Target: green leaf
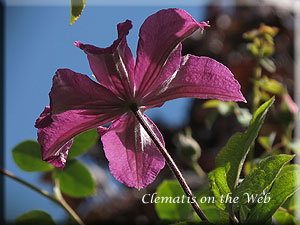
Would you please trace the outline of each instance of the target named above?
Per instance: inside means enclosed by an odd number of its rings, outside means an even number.
[[[290,214],[290,212],[288,211],[278,210],[274,215],[275,220],[277,221],[278,225],[298,225],[300,224],[294,216],[295,215]]]
[[[232,136],[229,140],[227,144],[221,151],[218,155],[216,159],[216,167],[225,167],[228,162],[230,163],[230,169],[227,174],[227,182],[231,191],[237,186],[239,177],[246,157],[250,149],[251,144],[253,143],[258,134],[268,110],[274,102],[274,97],[265,103],[258,109],[253,116],[251,122],[250,120],[250,125],[246,133],[238,133]]]
[[[249,196],[256,196],[256,200],[260,196],[262,196],[263,191],[268,191],[282,168],[286,163],[293,159],[294,156],[290,155],[273,155],[262,160],[257,168],[250,173],[242,182],[237,188],[235,192],[235,196],[237,196],[239,200],[238,203],[233,206],[237,208],[242,204],[247,204]]]
[[[69,153],[68,157],[71,158],[77,157],[77,156],[81,155],[87,151],[96,144],[97,141],[99,136],[98,135],[96,131],[96,129],[93,129],[89,130],[76,136],[70,149],[69,148]]]
[[[89,196],[95,193],[96,184],[91,174],[87,168],[81,163],[78,161],[74,159],[68,161],[64,169],[63,170],[59,170],[55,173],[55,177],[58,178],[60,186],[61,191],[66,194],[72,197],[79,198],[81,198]]]
[[[155,203],[155,208],[158,215],[160,219],[165,219],[171,221],[175,221],[186,220],[190,218],[192,210],[191,204],[190,204],[181,187],[178,183],[177,181],[171,180],[166,180],[158,187],[157,191],[157,195],[155,198],[156,202]],[[192,199],[190,199],[191,203]]]
[[[266,225],[272,225],[272,217],[271,217],[263,224]]]
[[[181,222],[173,224],[171,225],[214,225],[214,224],[207,221],[196,222],[192,221],[184,221],[182,222]]]
[[[254,208],[250,211],[248,219],[246,221],[246,225],[255,224],[261,224],[265,223],[288,198],[296,192],[300,187],[300,181],[299,177],[300,171],[299,167],[294,167],[294,170],[290,170],[284,173],[276,178],[269,193],[270,202],[263,204],[256,204]]]
[[[49,214],[43,211],[39,210],[35,210],[28,212],[16,218],[16,225],[57,225]]]
[[[25,171],[30,172],[44,172],[49,171],[53,169],[52,165],[42,160],[41,153],[40,145],[35,141],[31,140],[27,140],[27,141],[22,142],[15,147],[12,151],[12,155],[15,162],[19,168]]]
[[[282,168],[278,176],[279,177],[289,172],[298,171],[300,171],[300,165],[296,164],[289,164],[291,165],[287,165]]]
[[[215,201],[216,206],[222,210],[224,210],[226,209],[226,205],[224,202],[224,198],[230,193],[230,189],[228,186],[226,176],[227,178],[227,172],[228,172],[230,168],[229,163],[228,166],[224,167],[219,167],[214,170],[211,172],[210,172],[208,176],[210,185],[211,185],[211,190],[215,197],[216,203]]]
[[[202,189],[195,194],[197,201],[201,209],[208,219],[208,221],[209,221],[215,224],[221,225],[225,225],[229,224],[229,214],[225,211],[219,209],[215,204],[215,198],[211,192],[209,187],[207,187]],[[199,217],[195,212],[194,214],[194,220],[197,221],[202,221]]]
[[[86,4],[86,0],[71,0],[71,6],[70,4],[71,12],[71,16],[70,25],[71,25],[78,19],[82,12]]]
[[[248,205],[241,205],[240,210],[239,208],[240,222],[242,225],[246,220],[250,211],[250,209],[246,206]]]
[[[297,215],[299,222],[300,220],[300,216],[299,214],[300,210],[300,206],[299,202],[300,198],[300,192],[298,192],[296,193],[287,200],[282,207],[283,207],[288,210],[288,211],[294,215]],[[299,168],[297,169],[300,170]],[[299,165],[297,166],[299,167]]]

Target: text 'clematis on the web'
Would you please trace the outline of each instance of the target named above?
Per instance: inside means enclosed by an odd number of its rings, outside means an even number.
[[[53,84],[50,94],[50,104],[45,109],[37,120],[35,125],[38,129],[38,141],[41,145],[42,159],[62,169],[65,165],[68,154],[68,149],[72,146],[73,137],[87,130],[97,127],[104,147],[105,155],[108,160],[111,173],[121,182],[130,187],[143,188],[153,181],[166,162],[164,158],[150,137],[136,118],[132,109],[136,108],[143,113],[148,109],[162,106],[166,101],[182,97],[207,98],[214,98],[226,101],[245,101],[240,89],[240,85],[226,66],[210,58],[190,55],[181,56],[181,41],[199,29],[203,29],[209,26],[206,22],[196,22],[186,11],[179,9],[161,10],[147,18],[140,29],[136,61],[127,44],[126,37],[132,27],[131,21],[127,20],[117,25],[118,33],[118,38],[109,48],[101,48],[75,41],[76,46],[83,50],[87,55],[91,69],[98,82],[94,82],[87,76],[68,69],[58,69],[53,79]],[[163,137],[157,127],[147,116],[143,114],[145,120],[162,143],[164,143]],[[112,121],[111,127],[107,128],[102,126]]]

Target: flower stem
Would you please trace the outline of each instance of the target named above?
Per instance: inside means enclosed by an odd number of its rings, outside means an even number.
[[[142,113],[137,107],[138,106],[135,105],[131,106],[131,110],[132,110],[137,119],[158,148],[165,159],[168,165],[177,179],[188,198],[192,199],[193,195],[191,190],[185,180],[181,172],[168,152],[154,132],[146,121],[145,118]],[[207,217],[205,215],[198,205],[197,201],[191,201],[191,204],[198,216],[204,221],[208,221]]]
[[[230,217],[234,223],[235,224],[239,224],[239,220],[237,218],[234,213],[233,206],[233,204],[230,204],[229,209],[229,213]]]
[[[207,176],[206,174],[201,167],[197,162],[194,162],[193,165],[192,165],[195,171],[203,180],[207,180]]]
[[[83,222],[73,209],[64,201],[62,203],[61,199],[58,199],[49,194],[48,192],[41,190],[33,185],[16,176],[10,172],[1,168],[0,169],[0,173],[1,173],[22,184],[37,192],[50,200],[62,207],[79,225],[85,225]]]

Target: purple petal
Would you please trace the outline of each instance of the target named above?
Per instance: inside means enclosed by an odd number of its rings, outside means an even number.
[[[72,110],[68,111],[58,114],[52,114],[50,109],[48,105],[37,120],[35,125],[38,130],[38,141],[41,146],[42,155],[42,159],[52,164],[57,167],[62,168],[64,167],[66,162],[66,158],[68,154],[67,150],[71,147],[73,137],[83,132],[93,128],[97,127],[113,120],[119,117],[119,115],[115,115],[111,113],[104,114],[92,113],[94,111],[80,110]]]
[[[138,122],[132,113],[126,115],[119,120],[113,123],[109,128],[99,127],[98,130],[102,140],[106,157],[109,162],[109,169],[116,179],[128,186],[140,189],[145,187],[153,181],[159,172],[164,166],[165,162],[163,157],[146,132]],[[162,142],[164,144],[163,138],[157,127],[155,125],[149,118],[145,116],[147,119],[153,130]]]
[[[88,76],[78,73],[73,72],[72,70],[66,69],[58,69],[53,79],[53,85],[51,89],[50,96],[50,101],[52,113],[55,114],[71,110],[83,109],[86,110],[92,110],[91,114],[97,112],[100,114],[111,113],[120,113],[121,116],[124,112],[120,110],[125,103],[118,98],[109,90],[97,83],[91,80]]]
[[[80,42],[75,42],[75,45],[81,49],[87,54],[90,66],[96,78],[102,85],[110,90],[115,94],[122,99],[125,99],[133,96],[134,86],[134,81],[133,77],[134,73],[134,59],[130,50],[127,44],[126,37],[132,27],[131,21],[128,20],[124,22],[117,25],[118,32],[118,38],[110,47],[106,48],[99,48],[92,45],[84,44]]]
[[[139,97],[138,101],[141,102],[148,98],[146,97],[149,95],[151,96],[153,91],[157,91],[158,87],[159,89],[163,88],[162,84],[166,81],[166,77],[169,77],[177,71],[180,66],[181,60],[181,54],[182,46],[180,42],[175,49],[172,51],[161,71],[160,74],[155,81],[154,80],[152,84],[149,88],[147,93],[144,94],[146,95],[141,96],[137,96]]]
[[[51,107],[48,106],[37,120],[35,125],[38,129],[38,141],[41,146],[43,160],[47,161],[52,164],[60,168],[64,167],[68,153],[68,149],[72,146],[72,138],[78,134],[87,130],[97,127],[120,117],[125,112],[122,108],[123,102],[118,98],[109,90],[93,81],[86,76],[72,71],[68,69],[59,69],[53,79],[53,85],[50,94],[50,99]]]
[[[58,150],[56,155],[54,156],[49,157],[46,161],[51,164],[59,168],[59,169],[63,169],[66,164],[67,157],[68,155],[68,151],[71,147],[73,142],[73,139],[72,139],[65,144]]]
[[[140,30],[135,71],[135,78],[137,93],[138,96],[144,96],[148,91],[154,81],[160,76],[163,76],[160,73],[162,67],[175,47],[185,38],[190,35],[199,28],[204,29],[208,24],[204,22],[200,23],[196,22],[186,11],[179,9],[169,9],[165,10],[161,10],[146,19]],[[164,80],[169,78],[172,74],[165,73]]]
[[[46,106],[44,110],[36,121],[35,126],[37,128],[39,128],[38,133],[38,140],[41,145],[42,155],[42,159],[61,169],[65,166],[67,157],[68,155],[68,150],[71,146],[73,142],[73,139],[70,140],[57,150],[57,152],[51,156],[47,156],[45,149],[45,144],[43,144],[46,139],[44,139],[43,129],[51,125],[52,121],[51,116],[51,111],[50,106]]]
[[[161,106],[166,101],[178,98],[187,97],[201,98],[205,99],[210,98],[216,98],[225,101],[246,101],[240,90],[240,85],[228,68],[222,64],[208,57],[199,57],[191,55],[187,55],[182,58],[181,65],[177,72],[173,74],[170,78],[160,85],[156,90],[152,90],[151,94],[150,94],[143,99],[143,105],[150,107]]]

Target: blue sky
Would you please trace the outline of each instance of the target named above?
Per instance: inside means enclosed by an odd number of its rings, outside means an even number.
[[[171,7],[179,7],[184,9],[198,21],[206,19],[202,8],[188,0],[185,6],[177,1],[167,1],[171,4],[154,6],[153,1],[151,5],[138,6],[131,0],[127,6],[95,6],[95,1],[89,0],[82,16],[73,26],[69,25],[70,10],[68,4],[57,6],[58,2],[54,0],[51,6],[45,6],[37,5],[37,1],[31,0],[32,5],[24,6],[20,5],[23,1],[12,0],[7,2],[10,6],[6,6],[5,43],[5,168],[28,181],[44,189],[51,191],[50,187],[38,182],[38,174],[22,172],[13,162],[10,150],[20,142],[29,139],[36,139],[36,130],[34,126],[34,122],[45,106],[49,104],[48,94],[52,84],[52,77],[58,68],[69,68],[77,72],[92,75],[91,71],[84,53],[73,45],[74,41],[81,41],[103,47],[109,46],[117,36],[116,29],[116,24],[130,18],[133,22],[133,27],[128,37],[128,43],[135,55],[139,27],[146,18],[160,9]],[[56,219],[62,219],[65,215],[61,209],[43,197],[10,179],[5,179],[5,216],[8,221],[21,214],[34,209],[46,210]],[[147,114],[154,120],[158,119],[170,126],[175,126],[185,123],[191,99],[180,99],[166,103],[163,107],[153,110]]]

